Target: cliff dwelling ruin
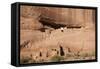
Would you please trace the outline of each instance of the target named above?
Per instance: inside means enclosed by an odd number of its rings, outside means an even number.
[[[48,62],[69,61],[82,60],[95,59],[95,22],[95,10],[91,9],[72,8],[68,8],[50,7],[30,6],[24,6],[24,5],[20,7],[20,62],[21,64],[30,63],[35,63]]]

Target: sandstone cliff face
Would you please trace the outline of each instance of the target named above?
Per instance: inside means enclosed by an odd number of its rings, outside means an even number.
[[[20,29],[21,27],[20,34],[20,39],[21,37],[20,44],[20,60],[22,64],[25,63],[35,63],[46,62],[63,61],[83,60],[95,59],[95,17],[95,10],[91,9],[83,9],[75,8],[77,9],[71,8],[62,8],[46,7],[42,7],[36,6],[38,7],[30,6],[21,6],[20,10],[21,15],[20,16]],[[27,60],[26,62],[24,61]]]
[[[87,26],[94,24],[95,21],[94,14],[95,16],[94,12],[96,12],[92,9],[83,9],[75,8],[77,9],[69,8],[64,9],[66,8],[60,8],[48,7],[50,8],[46,7],[40,7],[36,6],[38,7],[26,6],[22,6],[21,9],[21,16],[24,17],[28,17],[34,19],[36,22],[36,20],[39,21],[41,19],[45,19],[45,21],[50,22],[51,20],[52,23],[63,24],[68,26],[72,25],[70,26],[85,26],[89,25]]]

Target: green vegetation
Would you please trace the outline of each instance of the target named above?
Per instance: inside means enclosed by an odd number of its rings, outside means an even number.
[[[95,52],[94,51],[89,55],[91,56],[95,56]]]
[[[51,59],[51,61],[56,62],[60,62],[58,61],[64,60],[64,57],[56,55],[57,56],[53,56]]]

